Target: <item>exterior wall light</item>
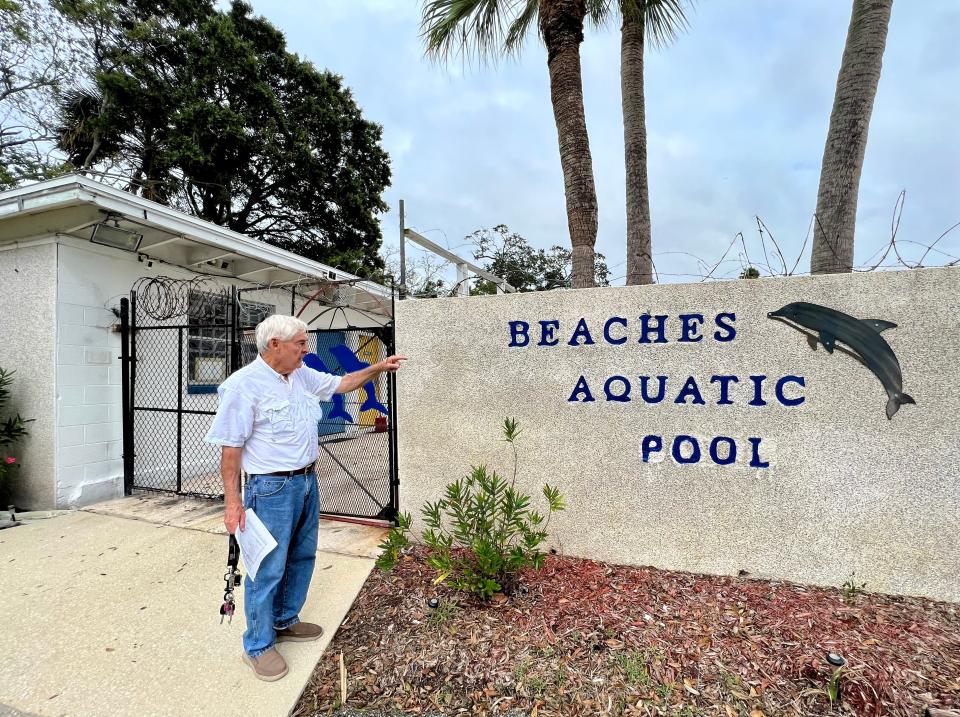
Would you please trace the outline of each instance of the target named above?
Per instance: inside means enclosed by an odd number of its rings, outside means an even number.
[[[144,235],[140,233],[120,227],[118,218],[109,218],[94,225],[90,240],[90,242],[130,252],[137,252]]]

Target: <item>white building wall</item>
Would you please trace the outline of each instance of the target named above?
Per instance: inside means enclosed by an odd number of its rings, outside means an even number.
[[[4,247],[0,252],[0,311],[3,321],[0,331],[0,367],[16,371],[11,389],[11,403],[6,410],[35,420],[28,424],[29,435],[11,451],[21,467],[11,472],[12,498],[20,509],[44,509],[54,506],[55,441],[54,338],[56,295],[56,244],[52,243]]]
[[[118,316],[112,311],[129,292],[134,281],[149,270],[131,254],[80,241],[61,240],[58,256],[57,389],[59,450],[57,458],[56,502],[58,507],[84,505],[123,495],[120,337]]]

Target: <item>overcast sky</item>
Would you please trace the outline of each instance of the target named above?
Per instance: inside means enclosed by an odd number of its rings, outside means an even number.
[[[754,217],[759,214],[783,249],[790,269],[799,256],[815,206],[821,159],[851,7],[849,0],[700,0],[690,18],[691,28],[667,49],[646,54],[646,104],[654,258],[662,281],[691,281],[702,272],[695,257],[716,263],[738,231],[744,233],[751,262],[763,261]],[[344,77],[367,118],[384,126],[384,145],[391,158],[393,181],[385,196],[391,211],[381,217],[385,242],[398,244],[398,199],[406,199],[407,225],[466,257],[465,234],[503,222],[538,247],[569,245],[556,131],[550,105],[545,51],[535,34],[530,36],[520,59],[489,67],[439,66],[425,59],[419,33],[419,0],[253,0],[254,8],[286,33],[290,50]],[[960,219],[960,59],[958,44],[960,5],[956,0],[897,0],[894,6],[860,188],[855,262],[863,265],[889,241],[891,219],[899,192],[907,190],[897,241],[929,244]],[[625,210],[618,25],[589,31],[582,48],[585,106],[599,205],[597,250],[605,254],[617,285],[625,274]],[[932,253],[924,263],[944,264],[960,256],[959,228],[937,245],[951,256]],[[806,243],[798,273],[809,269],[810,242]],[[737,262],[720,267],[718,275],[739,273]],[[907,256],[916,259],[923,249],[904,242]]]

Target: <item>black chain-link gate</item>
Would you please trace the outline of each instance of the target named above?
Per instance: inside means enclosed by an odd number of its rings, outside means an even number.
[[[211,291],[200,282],[180,282],[178,300],[159,300],[141,287],[122,302],[124,413],[124,471],[127,494],[135,489],[223,499],[219,447],[203,442],[217,408],[217,386],[232,372],[258,356],[252,332],[257,323],[276,310],[274,304],[242,300],[237,289]],[[396,388],[393,374],[382,374],[361,389],[324,404],[323,418],[318,423],[320,453],[317,468],[321,514],[395,520],[398,501],[395,406]],[[394,352],[393,324],[381,327],[307,331],[311,353],[306,362],[310,367],[340,375],[379,361]]]

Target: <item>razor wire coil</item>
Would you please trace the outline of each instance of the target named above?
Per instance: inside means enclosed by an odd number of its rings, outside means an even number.
[[[180,279],[164,276],[142,277],[133,284],[132,292],[137,298],[137,311],[157,321],[166,321],[174,318],[188,315],[191,307],[191,301],[195,301],[198,296],[212,302],[221,303],[229,299],[227,290],[204,276],[197,276],[190,279]]]

